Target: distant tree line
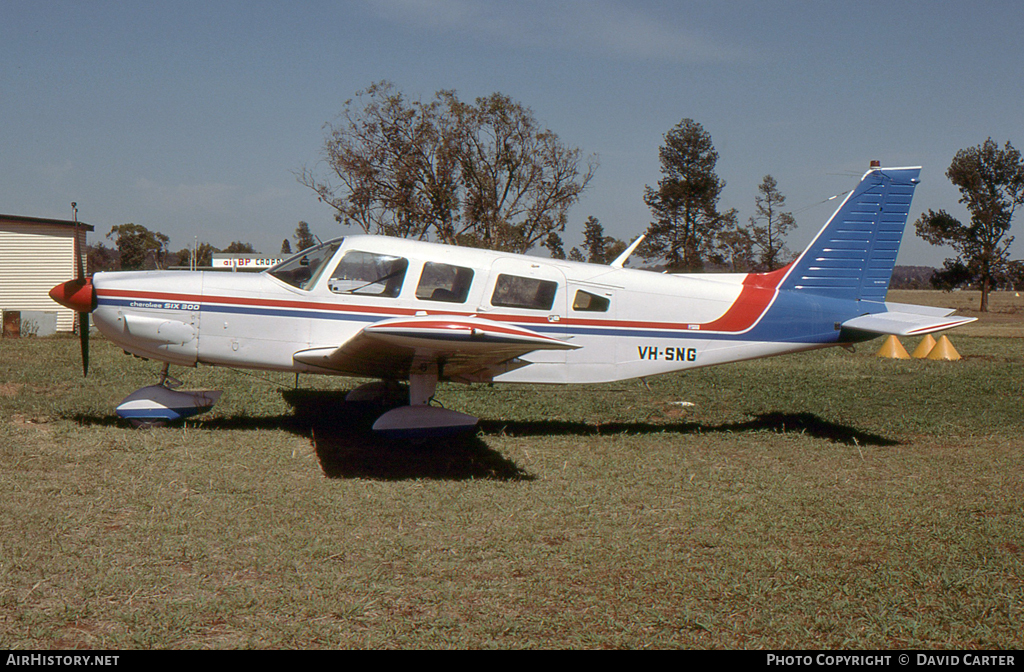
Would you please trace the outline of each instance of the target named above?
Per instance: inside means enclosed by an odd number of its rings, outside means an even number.
[[[247,242],[235,241],[221,249],[203,241],[192,247],[173,252],[168,250],[169,237],[159,232],[152,231],[141,225],[129,223],[112,227],[106,238],[112,241],[112,247],[108,247],[103,241],[87,246],[88,272],[165,269],[175,267],[192,267],[194,258],[196,267],[208,267],[212,265],[213,253],[241,254],[259,254],[254,246]],[[318,241],[306,222],[300,221],[293,236],[296,250],[301,250],[315,245]],[[291,254],[291,241],[287,238],[282,241],[281,255]]]
[[[958,289],[966,289],[981,291],[982,287],[980,281],[969,280],[957,285],[950,285],[943,273],[944,269],[922,266],[896,266],[889,286],[894,289],[941,289],[947,291]],[[991,289],[1010,291],[1017,291],[1024,290],[1024,261],[1017,260],[1007,262],[1006,269],[995,276],[992,281]]]
[[[895,289],[930,289],[933,287],[932,282],[933,277],[936,272],[936,268],[925,266],[902,266],[896,265],[890,283],[890,288]]]
[[[692,272],[702,270],[769,271],[788,263],[793,256],[785,247],[785,236],[796,225],[791,213],[782,211],[785,201],[774,178],[766,174],[755,197],[755,213],[746,228],[737,225],[735,211],[719,212],[718,201],[725,184],[715,173],[717,158],[710,136],[696,121],[685,119],[667,133],[659,154],[663,176],[656,188],[646,187],[644,199],[655,217],[639,250],[642,257],[661,261],[668,270]],[[988,311],[988,293],[996,288],[1013,289],[1024,287],[1024,261],[1008,259],[1013,237],[1008,233],[1017,207],[1024,203],[1024,163],[1019,152],[1008,141],[1001,147],[990,138],[978,146],[958,151],[945,175],[958,189],[971,218],[964,223],[944,211],[927,210],[914,224],[918,235],[932,244],[952,246],[957,256],[946,260],[941,270],[899,266],[890,286],[931,287],[943,289],[975,288],[981,291],[980,311]]]
[[[565,252],[563,240],[569,208],[578,201],[597,169],[596,158],[584,159],[580,150],[563,144],[555,133],[539,124],[531,109],[498,92],[467,104],[453,91],[439,90],[430,101],[410,100],[390,82],[376,82],[345,104],[337,120],[327,125],[321,172],[305,168],[298,178],[336,211],[337,221],[373,233],[523,253],[542,245],[552,257],[599,262],[612,261],[627,243],[604,235],[602,224],[592,215],[583,226],[584,245]],[[790,261],[783,239],[796,224],[791,213],[782,211],[786,201],[773,177],[766,175],[755,198],[755,214],[748,227],[739,226],[735,209],[719,213],[718,202],[725,183],[714,173],[718,157],[709,135],[697,122],[687,118],[669,132],[659,153],[663,177],[656,188],[648,187],[643,197],[654,216],[639,255],[677,271],[774,269]]]

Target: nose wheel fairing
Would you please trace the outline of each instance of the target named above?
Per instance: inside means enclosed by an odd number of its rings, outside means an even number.
[[[115,409],[118,416],[128,420],[137,426],[152,426],[185,419],[210,410],[223,393],[219,390],[178,390],[182,383],[168,375],[168,365],[164,365],[159,383],[141,388],[127,396]]]
[[[118,416],[132,421],[149,422],[171,422],[184,419],[210,410],[222,394],[220,390],[172,390],[162,384],[156,384],[139,389],[126,397],[115,409]]]

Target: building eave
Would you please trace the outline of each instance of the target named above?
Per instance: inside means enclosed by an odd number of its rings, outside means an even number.
[[[95,230],[93,226],[83,222],[76,222],[68,220],[64,220],[16,215],[0,214],[0,222],[7,222],[31,225],[33,224],[66,227],[73,229],[77,226],[86,231],[90,232]]]

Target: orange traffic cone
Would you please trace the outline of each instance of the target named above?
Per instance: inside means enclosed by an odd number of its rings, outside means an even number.
[[[922,340],[914,351],[912,355],[915,358],[926,358],[934,347],[936,343],[935,339],[928,333]]]
[[[952,361],[959,360],[962,358],[952,345],[947,337],[944,334],[938,341],[935,346],[928,355],[927,358],[931,360],[941,360]]]
[[[879,357],[901,359],[908,359],[910,356],[895,335],[890,335],[885,341],[880,349],[875,355]]]

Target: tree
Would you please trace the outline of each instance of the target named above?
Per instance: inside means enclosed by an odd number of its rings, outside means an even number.
[[[438,91],[430,102],[408,101],[390,82],[380,82],[357,94],[356,100],[347,102],[337,123],[330,125],[324,148],[325,160],[335,181],[320,178],[304,169],[299,180],[316,191],[322,200],[336,209],[339,222],[358,226],[366,232],[518,252],[524,252],[547,240],[550,233],[564,231],[568,208],[577,201],[594,173],[594,163],[581,167],[580,150],[564,146],[554,132],[541,128],[530,109],[497,92],[468,104],[460,101],[454,91]]]
[[[193,248],[189,248],[183,249],[177,253],[178,260],[177,263],[180,266],[187,266],[197,268],[211,267],[213,254],[221,251],[209,244],[208,242],[199,243]],[[193,264],[193,255],[195,259]]]
[[[724,262],[731,272],[748,272],[753,270],[756,265],[754,248],[756,241],[748,229],[733,225],[724,228],[718,235],[719,247],[724,258]]]
[[[106,247],[102,241],[92,245],[87,246],[87,274],[112,270],[117,269],[117,255],[114,249]]]
[[[1005,289],[1013,291],[1024,289],[1024,260],[1016,260],[1008,263],[1005,274],[1003,284]]]
[[[605,243],[604,256],[607,264],[609,264],[619,257],[627,249],[628,243],[610,236],[605,238]]]
[[[597,263],[602,264],[607,263],[605,259],[606,249],[605,237],[603,234],[603,227],[597,218],[589,216],[584,226],[584,243],[587,254],[587,261],[590,263]]]
[[[256,254],[257,251],[251,243],[239,241],[235,241],[231,243],[222,251],[226,253],[237,254]]]
[[[300,251],[314,246],[318,243],[315,236],[311,231],[309,225],[304,221],[300,221],[295,231],[294,236],[296,243],[296,249]]]
[[[735,209],[723,215],[717,211],[717,204],[725,182],[719,179],[715,171],[718,155],[713,146],[711,137],[700,124],[690,119],[684,119],[665,135],[665,144],[659,149],[662,177],[656,189],[646,186],[644,199],[655,218],[647,230],[646,237],[639,250],[644,259],[663,258],[671,271],[698,271],[703,269],[706,262],[722,263],[724,259],[720,250],[718,232],[735,225]]]
[[[549,251],[550,258],[562,260],[566,258],[566,254],[564,250],[564,244],[562,239],[557,232],[550,232],[542,245]]]
[[[283,255],[291,255],[292,251],[290,243],[286,237],[282,242],[280,253]]]
[[[604,236],[603,226],[596,217],[590,216],[584,224],[584,250],[573,248],[571,258],[575,260],[598,264],[607,264],[616,259],[627,247],[627,243],[610,236]]]
[[[578,201],[597,167],[592,159],[581,174],[580,150],[564,146],[555,133],[540,127],[531,110],[499,92],[477,100],[474,106],[459,103],[450,92],[446,94],[449,109],[456,111],[457,125],[465,140],[457,146],[460,176],[463,231],[457,243],[512,252],[525,253],[550,233],[564,231],[569,208]]]
[[[787,233],[795,227],[795,220],[790,212],[780,212],[787,198],[778,191],[777,182],[770,174],[765,176],[758,188],[758,194],[755,198],[755,215],[750,218],[750,234],[752,245],[757,251],[757,256],[760,268],[765,271],[773,271],[785,264],[790,253],[785,247],[784,240]]]
[[[981,288],[980,312],[988,312],[988,293],[1007,269],[1009,249],[1014,237],[1007,236],[1016,207],[1024,202],[1024,163],[1019,152],[1007,141],[1002,149],[990,137],[982,145],[958,151],[945,175],[961,192],[960,200],[970,213],[970,223],[963,223],[944,211],[923,213],[915,224],[917,234],[933,245],[950,245],[957,254],[956,258],[946,260],[942,271],[937,272],[934,280],[938,286],[953,287],[969,281],[979,283]]]
[[[120,270],[138,270],[149,267],[154,268],[161,268],[169,239],[166,235],[158,232],[152,232],[143,226],[132,223],[127,223],[122,225],[114,226],[108,234],[106,238],[114,238],[120,257]]]

